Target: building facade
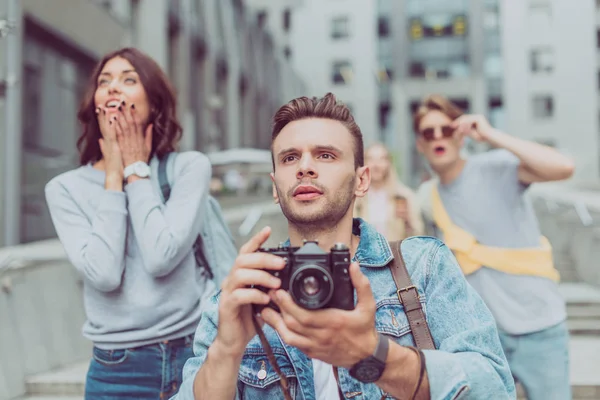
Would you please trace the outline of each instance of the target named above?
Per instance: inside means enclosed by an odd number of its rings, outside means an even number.
[[[376,1],[352,0],[337,1],[303,0],[301,5],[296,7],[291,15],[291,24],[289,36],[290,59],[297,72],[306,84],[307,95],[320,97],[328,92],[332,92],[352,109],[355,118],[363,133],[366,145],[379,138],[378,112],[377,53]]]
[[[597,78],[596,49],[593,42],[596,17],[593,0],[573,2],[565,0],[460,0],[449,2],[441,0],[389,0],[392,16],[406,16],[402,18],[391,17],[389,22],[394,51],[389,124],[385,140],[394,150],[403,180],[413,185],[418,185],[427,169],[416,151],[411,115],[419,101],[427,94],[438,93],[449,97],[467,111],[486,115],[493,125],[513,135],[552,145],[574,156],[577,162],[576,180],[597,180],[599,175],[597,84],[591,85]],[[469,142],[467,152],[485,151],[485,146]]]
[[[573,157],[576,163],[575,182],[597,182],[600,176],[598,85],[598,51],[596,45],[596,5],[594,0],[583,0],[575,2],[567,0],[531,0],[525,3],[514,0],[502,0],[503,49],[504,91],[507,130],[517,136],[555,146]]]
[[[134,46],[151,55],[168,74],[176,89],[179,103],[179,116],[184,128],[181,150],[197,149],[205,152],[238,147],[268,148],[270,142],[269,125],[274,111],[291,96],[300,95],[303,88],[300,79],[290,67],[284,56],[275,52],[271,35],[258,24],[243,0],[55,0],[51,1],[23,0],[0,1],[0,20],[10,21],[0,26],[0,194],[0,246],[45,239],[55,235],[44,198],[44,186],[53,176],[79,165],[75,146],[80,130],[76,118],[78,105],[94,64],[103,54],[124,46]]]

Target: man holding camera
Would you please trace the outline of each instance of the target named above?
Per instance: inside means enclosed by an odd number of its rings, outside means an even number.
[[[270,230],[265,228],[242,247],[230,274],[204,313],[196,333],[193,357],[186,363],[178,399],[282,399],[282,389],[292,399],[377,399],[381,398],[420,399],[488,398],[503,399],[515,397],[514,383],[499,341],[493,318],[481,299],[466,282],[451,252],[437,239],[416,237],[402,241],[401,253],[414,286],[402,290],[416,289],[419,295],[416,308],[398,289],[389,266],[393,259],[393,250],[384,237],[368,224],[352,215],[354,198],[364,196],[369,187],[370,172],[364,165],[362,135],[347,107],[338,103],[331,93],[320,99],[298,98],[283,106],[274,117],[272,140],[274,196],[288,221],[289,241],[283,247],[270,251],[257,251],[269,236]],[[411,332],[408,314],[422,306],[427,318],[418,322],[429,326],[431,347],[425,350],[415,349],[415,329]],[[330,301],[313,304],[302,302],[328,288]],[[343,280],[348,279],[357,296],[348,305]],[[328,285],[321,270],[331,273],[334,284]]]

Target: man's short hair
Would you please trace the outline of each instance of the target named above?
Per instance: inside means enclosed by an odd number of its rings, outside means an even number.
[[[463,112],[457,105],[445,97],[437,94],[432,94],[423,99],[413,116],[413,128],[415,133],[419,133],[419,126],[424,116],[432,110],[436,110],[443,113],[453,120],[461,116]]]
[[[364,166],[364,150],[363,139],[361,131],[354,119],[349,108],[345,105],[337,100],[334,94],[328,92],[324,97],[320,98],[315,97],[309,98],[304,96],[292,100],[280,108],[273,117],[272,134],[272,144],[286,125],[294,121],[311,118],[320,118],[329,119],[341,122],[348,129],[354,140],[354,154],[355,168]],[[273,168],[275,168],[273,156]]]

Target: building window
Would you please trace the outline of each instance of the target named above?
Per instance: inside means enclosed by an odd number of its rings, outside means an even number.
[[[289,32],[291,24],[291,13],[290,9],[285,9],[285,10],[283,14],[283,28],[285,32]]]
[[[444,14],[446,15],[427,16],[412,18],[409,21],[409,36],[412,41],[417,41],[426,38],[453,37],[465,37],[467,33],[467,19],[466,15]]]
[[[352,69],[351,65],[349,61],[337,61],[333,63],[332,74],[332,82],[335,84],[349,84],[352,79]]]
[[[540,48],[531,50],[531,68],[532,72],[552,72],[554,63],[554,54],[553,49],[549,48]]]
[[[530,4],[529,9],[529,29],[535,32],[539,32],[545,34],[552,30],[552,10],[551,5],[549,1],[535,1]]]
[[[267,17],[268,15],[266,11],[260,11],[257,15],[257,24],[260,28],[264,28],[266,25],[267,21]]]
[[[536,119],[547,119],[552,117],[554,111],[553,102],[553,98],[549,95],[537,95],[533,97],[533,117]]]
[[[291,50],[289,46],[286,46],[284,49],[284,56],[286,59],[290,59],[292,54]]]
[[[462,56],[428,58],[424,60],[418,60],[412,61],[409,65],[409,76],[416,78],[439,79],[446,79],[456,77],[464,78],[470,76],[470,66],[468,57],[464,55]]]
[[[409,68],[409,74],[411,77],[424,78],[425,76],[425,72],[426,72],[424,64],[421,62],[411,62]]]
[[[387,66],[382,66],[377,72],[377,79],[379,83],[384,83],[389,82],[393,80],[393,70],[391,67]]]
[[[331,29],[331,37],[334,39],[340,39],[349,37],[349,22],[348,17],[337,17],[332,20]]]
[[[386,16],[379,16],[378,21],[378,33],[379,37],[385,38],[390,36],[391,32],[390,23],[389,18]]]
[[[556,140],[549,138],[539,138],[533,140],[538,143],[549,147],[556,148]]]
[[[383,102],[379,104],[379,126],[382,131],[388,127],[389,117],[391,109],[391,104],[388,102]]]
[[[551,0],[531,0],[529,6],[530,12],[533,14],[544,14],[551,18],[552,14],[552,11]]]
[[[485,30],[490,31],[494,31],[498,30],[500,24],[499,17],[499,12],[497,4],[493,6],[489,5],[485,8],[483,15],[483,25]]]

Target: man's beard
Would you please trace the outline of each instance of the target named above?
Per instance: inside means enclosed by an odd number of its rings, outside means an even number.
[[[295,187],[291,189],[284,196],[277,188],[281,209],[289,224],[293,225],[301,232],[315,232],[333,229],[347,213],[354,199],[354,189],[356,177],[351,174],[335,193],[331,193],[327,190],[319,186],[317,186],[323,193],[319,199],[313,200],[321,202],[320,206],[312,206],[316,209],[309,210],[304,208],[299,204],[293,200],[293,194]]]

